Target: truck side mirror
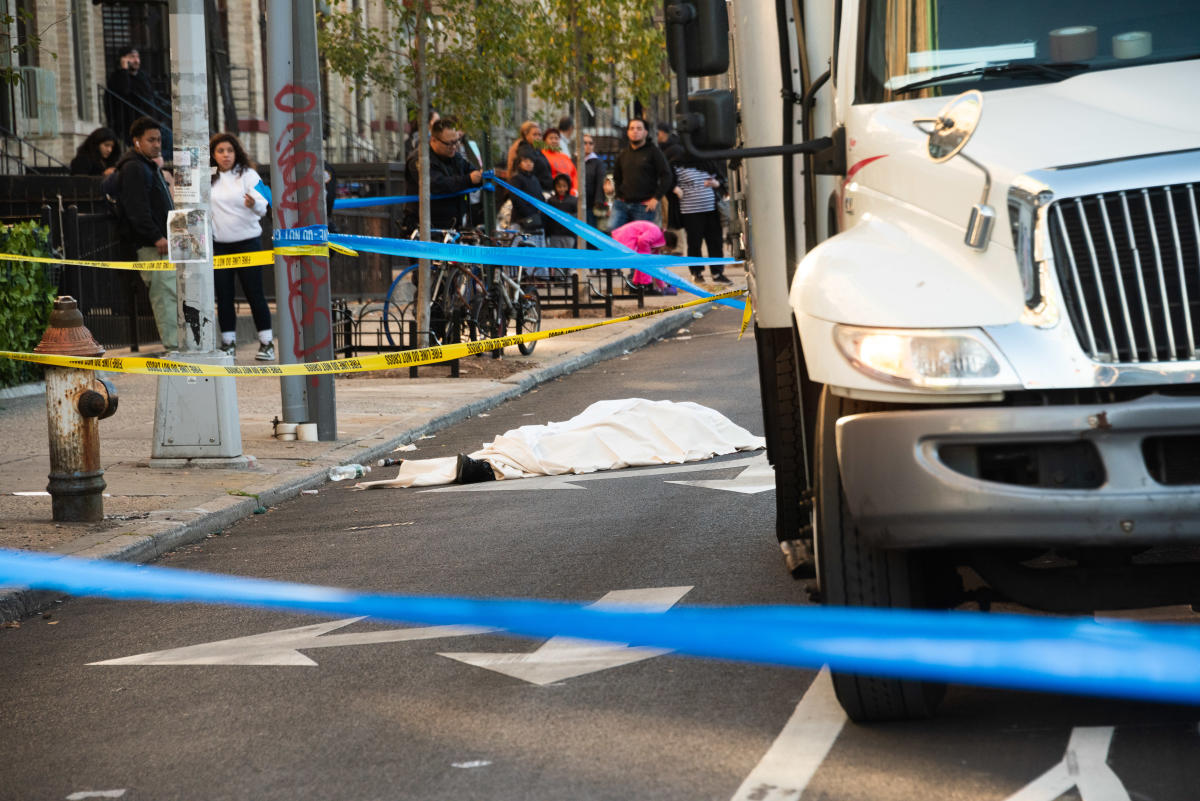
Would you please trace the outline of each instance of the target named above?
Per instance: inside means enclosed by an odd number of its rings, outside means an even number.
[[[942,109],[935,120],[921,120],[917,122],[933,122],[933,129],[929,131],[928,148],[929,157],[936,163],[942,163],[959,154],[977,128],[981,117],[983,100],[982,95],[978,90],[972,90],[956,97]]]
[[[984,166],[961,152],[979,125],[982,112],[983,96],[978,90],[971,90],[956,97],[943,107],[936,118],[930,119],[926,118],[914,120],[913,124],[928,135],[928,156],[936,163],[943,163],[959,155],[984,173],[985,181],[980,202],[972,207],[964,238],[964,244],[979,251],[987,249],[995,218],[995,210],[987,203],[991,185],[991,175]],[[930,130],[923,129],[922,124],[933,124]]]
[[[735,95],[731,90],[707,89],[688,94],[688,116],[684,116],[681,109],[677,107],[678,125],[681,130],[686,130],[691,133],[693,141],[697,147],[714,150],[722,150],[734,147],[737,140],[737,103]]]
[[[725,0],[666,0],[665,5],[666,20],[684,20],[685,58],[684,64],[687,76],[710,76],[725,74],[729,68],[729,42],[728,13]],[[675,73],[680,73],[680,54],[668,38],[668,54],[670,66]]]

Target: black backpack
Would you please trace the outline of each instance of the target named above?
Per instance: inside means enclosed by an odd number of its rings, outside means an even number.
[[[102,180],[100,188],[105,200],[105,206],[109,216],[115,220],[120,220],[121,216],[118,201],[121,189],[120,184],[120,170],[115,170]]]

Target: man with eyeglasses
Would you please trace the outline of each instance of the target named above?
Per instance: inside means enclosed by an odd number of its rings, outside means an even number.
[[[468,209],[468,199],[466,195],[442,198],[436,196],[457,193],[480,185],[482,181],[481,170],[474,170],[459,150],[460,133],[453,118],[443,117],[431,126],[429,167],[430,185],[430,223],[432,228],[457,229],[462,228]],[[415,150],[406,163],[406,176],[409,192],[415,194],[419,184],[419,154]],[[411,232],[419,223],[419,204],[410,203],[405,206],[404,224]]]

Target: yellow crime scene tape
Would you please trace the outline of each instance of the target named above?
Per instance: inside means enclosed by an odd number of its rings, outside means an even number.
[[[276,255],[292,256],[315,255],[328,257],[330,250],[352,256],[358,256],[357,252],[339,245],[296,245],[282,246],[274,249],[214,257],[213,262],[214,269],[227,269],[251,266],[261,266],[273,264]],[[106,269],[161,271],[174,271],[177,267],[177,263],[167,260],[141,261],[112,261],[78,260],[61,258],[18,255],[0,253],[0,261],[48,263]]]
[[[142,357],[81,357],[2,351],[0,357],[54,366],[148,375],[179,375],[197,377],[276,377],[300,375],[320,375],[355,372],[365,372],[425,365],[437,363],[622,322],[632,321],[720,300],[736,298],[746,294],[746,290],[735,290],[704,298],[699,298],[672,306],[582,325],[518,335],[352,358],[284,365],[240,365],[228,366],[190,363],[171,360]]]

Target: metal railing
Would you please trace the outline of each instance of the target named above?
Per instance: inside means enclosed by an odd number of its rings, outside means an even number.
[[[69,173],[69,167],[53,156],[4,126],[0,126],[0,174],[11,175],[33,174],[54,175],[65,175]]]
[[[163,153],[171,153],[172,130],[168,124],[172,117],[170,110],[162,108],[151,102],[149,108],[140,107],[130,102],[125,98],[102,85],[97,84],[97,93],[99,106],[105,113],[106,118],[110,125],[124,127],[113,118],[117,116],[127,117],[130,124],[139,117],[146,116],[158,121],[162,127],[163,139]],[[128,138],[129,130],[113,130],[124,141]]]
[[[1197,359],[1197,323],[1200,317],[1200,193],[1193,183],[1093,195],[1059,201],[1051,208],[1050,233],[1060,283],[1080,346],[1096,361],[1111,363],[1159,362]]]

